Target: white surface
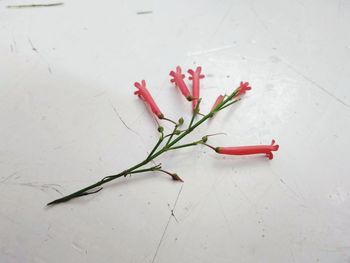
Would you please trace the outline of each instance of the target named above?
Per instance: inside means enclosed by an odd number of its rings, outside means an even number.
[[[7,5],[37,2],[1,0],[0,8],[0,262],[325,262],[350,262],[350,175],[349,171],[350,95],[350,4],[349,0],[265,1],[65,1],[65,6],[48,8],[6,9]],[[160,174],[151,174],[122,179],[96,195],[83,198],[45,210],[45,203],[92,183],[104,176],[120,171],[141,160],[157,139],[153,121],[145,107],[133,94],[133,82],[145,78],[162,110],[171,117],[189,116],[190,106],[169,83],[168,72],[180,64],[185,69],[201,64],[206,78],[202,81],[203,110],[208,109],[217,95],[233,88],[243,79],[251,82],[253,89],[235,108],[218,115],[209,125],[205,125],[193,136],[214,132],[227,132],[227,136],[213,138],[211,143],[219,145],[266,144],[274,137],[281,146],[272,162],[263,157],[241,158],[223,158],[203,147],[169,154],[159,159],[168,170],[177,171],[186,182],[182,185]],[[152,14],[136,15],[140,11],[150,10]],[[132,131],[128,130],[119,119],[117,112]],[[170,214],[178,197],[174,211],[177,221]]]

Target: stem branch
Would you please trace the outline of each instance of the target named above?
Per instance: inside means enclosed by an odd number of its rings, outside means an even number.
[[[236,90],[231,94],[229,95],[212,110],[208,114],[204,115],[196,122],[194,121],[199,111],[199,106],[202,99],[199,99],[188,128],[178,134],[175,133],[179,125],[175,122],[169,119],[162,118],[175,124],[174,131],[170,134],[164,136],[162,131],[161,136],[156,144],[151,151],[147,158],[141,162],[135,165],[130,168],[119,173],[114,175],[104,177],[99,181],[91,185],[81,189],[73,193],[63,197],[55,200],[46,205],[52,205],[61,203],[66,202],[72,199],[86,195],[92,194],[102,190],[102,187],[96,190],[92,190],[100,186],[118,178],[130,174],[142,173],[146,172],[157,171],[163,172],[169,174],[175,180],[183,181],[175,173],[173,174],[161,169],[161,165],[159,164],[150,168],[138,169],[147,164],[162,154],[170,150],[174,150],[182,148],[194,146],[199,144],[203,144],[215,150],[215,148],[205,143],[204,139],[190,143],[177,146],[173,146],[180,141],[189,134],[200,125],[206,121],[213,116],[213,114],[231,105],[237,101],[237,100],[232,101],[237,94],[238,90]],[[159,147],[163,141],[165,137],[169,137],[165,146],[159,149]],[[178,135],[174,140],[173,138],[174,134]]]

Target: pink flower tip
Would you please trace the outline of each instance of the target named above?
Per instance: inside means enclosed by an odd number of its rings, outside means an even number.
[[[192,76],[189,76],[189,80],[192,80],[196,78],[198,79],[202,79],[206,76],[202,74],[201,73],[202,68],[199,65],[194,72],[192,69],[189,69],[187,72]]]
[[[251,86],[249,86],[249,82],[240,82],[240,87],[239,85],[237,96],[243,95],[246,91],[251,90]]]
[[[193,95],[192,106],[194,111],[197,106],[200,95],[200,79],[204,78],[204,75],[200,73],[202,69],[199,65],[199,67],[197,67],[195,71],[191,69],[190,68],[187,72],[190,74],[189,79],[190,80],[192,80],[192,97]]]
[[[177,84],[178,81],[185,78],[185,76],[186,75],[182,74],[182,70],[180,66],[177,66],[176,68],[176,72],[174,71],[172,71],[168,74],[173,77],[170,81],[173,83]]]
[[[180,66],[176,66],[176,71],[172,71],[168,74],[173,77],[170,81],[176,85],[180,90],[181,92],[188,101],[192,101],[193,100],[193,96],[191,95],[189,90],[185,82],[184,81],[185,75],[183,74]]]
[[[275,144],[275,140],[273,139],[270,146],[270,152],[267,152],[266,154],[266,158],[267,156],[270,160],[274,158],[273,157],[272,151],[278,151],[279,149],[279,145],[277,144]]]

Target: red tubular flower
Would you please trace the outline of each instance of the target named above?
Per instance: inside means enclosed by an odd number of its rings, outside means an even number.
[[[142,79],[141,84],[139,82],[135,82],[134,85],[138,90],[135,91],[134,94],[139,96],[137,97],[141,98],[146,104],[148,104],[152,111],[159,119],[163,119],[164,117],[164,116],[155,102],[153,98],[147,89],[145,80],[143,80]]]
[[[214,104],[211,109],[212,112],[216,107],[217,105],[223,101],[224,97],[223,95],[219,95],[216,100]]]
[[[239,86],[237,95],[235,96],[238,96],[243,95],[246,91],[251,90],[251,87],[249,86],[249,82],[240,82],[240,86]]]
[[[275,145],[275,140],[272,140],[272,141],[271,145],[266,145],[248,146],[228,147],[219,147],[215,148],[215,151],[220,154],[233,155],[244,155],[261,154],[265,154],[270,160],[274,158],[273,157],[272,151],[276,151],[279,149],[279,145]]]
[[[193,110],[196,108],[198,101],[200,94],[199,96],[200,91],[199,80],[205,77],[205,76],[201,74],[201,67],[197,67],[195,71],[194,71],[191,69],[188,70],[188,72],[191,76],[190,75],[189,80],[192,80],[192,94],[193,98],[192,103]]]
[[[176,84],[176,86],[178,86],[181,92],[186,98],[186,99],[190,101],[193,99],[188,88],[183,79],[185,78],[185,76],[181,71],[181,67],[179,66],[176,67],[176,72],[172,71],[168,74],[174,78],[170,80],[172,81],[171,82]]]

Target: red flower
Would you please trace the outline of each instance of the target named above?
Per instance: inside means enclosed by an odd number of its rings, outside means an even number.
[[[248,82],[240,82],[240,86],[234,91],[235,94],[232,99],[234,100],[235,99],[239,96],[243,95],[246,91],[251,90],[251,87]],[[211,111],[213,111],[217,105],[223,101],[224,97],[223,95],[219,95],[211,109]]]
[[[176,67],[176,72],[172,71],[168,74],[174,78],[170,80],[172,81],[171,82],[176,84],[176,86],[178,86],[181,92],[186,98],[186,99],[190,101],[193,99],[188,88],[183,79],[185,78],[185,75],[181,73],[181,67],[179,66]]]
[[[153,98],[147,89],[145,80],[143,80],[142,79],[141,84],[139,82],[135,82],[134,85],[138,90],[135,91],[134,94],[139,96],[146,104],[148,104],[152,111],[159,119],[163,119],[164,117],[159,108],[155,102]]]
[[[214,104],[211,109],[212,112],[216,107],[217,105],[223,101],[224,97],[223,95],[219,95],[216,100]]]
[[[276,140],[272,140],[272,141],[271,145],[266,145],[248,146],[228,147],[219,147],[215,148],[215,151],[220,154],[233,155],[244,155],[261,154],[265,154],[269,159],[273,159],[273,156],[272,151],[276,151],[279,149],[279,145],[274,145]]]
[[[200,90],[199,89],[199,80],[205,77],[201,73],[201,67],[197,67],[195,71],[194,71],[191,69],[188,70],[188,72],[191,76],[190,75],[189,80],[192,80],[192,94],[193,98],[192,103],[193,111],[196,107],[198,102]]]
[[[238,96],[243,95],[246,91],[251,90],[251,87],[249,86],[249,82],[240,82],[240,86],[239,86],[237,95],[235,96]]]

